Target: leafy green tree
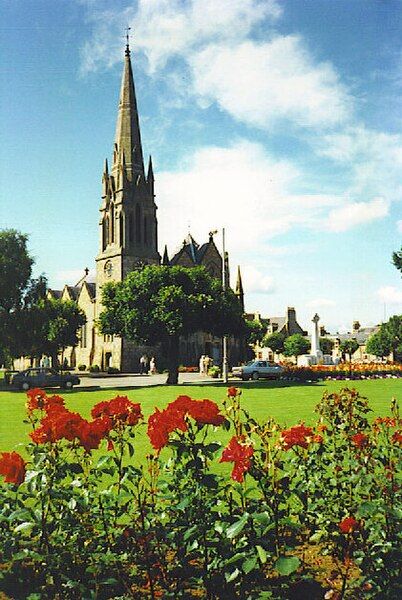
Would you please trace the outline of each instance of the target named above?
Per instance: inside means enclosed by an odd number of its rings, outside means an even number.
[[[392,257],[392,261],[397,270],[399,270],[401,273],[402,275],[402,246],[401,249],[399,251],[393,252]]]
[[[321,337],[320,340],[320,347],[324,355],[325,354],[331,354],[333,349],[334,343],[334,341],[329,338],[325,337]]]
[[[15,230],[0,230],[0,311],[7,314],[21,306],[24,293],[30,281],[32,266],[34,261],[29,255],[27,247],[27,236]]]
[[[259,321],[255,320],[251,321],[245,320],[246,328],[246,340],[249,345],[261,344],[262,340],[263,340],[266,329],[263,324]]]
[[[310,348],[310,342],[300,334],[294,334],[294,335],[287,337],[284,342],[284,354],[289,357],[293,356],[296,358],[300,355],[307,353]]]
[[[208,332],[218,336],[227,335],[244,335],[246,326],[240,305],[236,296],[232,290],[223,290],[220,281],[211,277],[203,267],[188,268],[180,267],[146,266],[141,270],[133,271],[121,282],[109,282],[102,287],[102,302],[104,309],[99,318],[99,322],[102,333],[124,336],[138,343],[149,344],[161,343],[166,347],[169,373],[167,383],[174,384],[178,381],[179,347],[179,338],[200,331]]]
[[[86,322],[86,317],[76,302],[57,299],[40,298],[37,302],[20,310],[15,316],[15,322],[13,326],[14,336],[10,347],[13,357],[21,356],[40,357],[44,355],[52,356],[52,364],[56,366],[58,354],[62,353],[62,362],[65,349],[70,346],[75,346],[79,340],[78,333],[80,329]]]
[[[345,340],[341,342],[339,348],[342,354],[344,355],[348,355],[349,357],[349,362],[351,362],[352,356],[358,349],[359,348],[359,344],[355,338],[351,339]]]
[[[381,328],[389,334],[391,338],[392,349],[394,354],[394,360],[402,360],[402,315],[395,315],[390,318],[388,322],[382,325]]]
[[[392,338],[389,332],[385,329],[382,326],[379,331],[371,336],[368,340],[366,346],[366,352],[374,355],[378,357],[384,358],[390,354],[392,350]]]
[[[267,335],[264,337],[262,345],[269,348],[276,354],[280,354],[284,352],[284,343],[286,338],[284,334],[279,332],[274,332],[274,333]]]

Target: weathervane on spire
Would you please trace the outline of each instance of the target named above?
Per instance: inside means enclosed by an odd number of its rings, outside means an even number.
[[[126,28],[126,55],[129,55],[130,51],[129,45],[130,39],[130,32],[131,28],[132,27],[128,26]]]

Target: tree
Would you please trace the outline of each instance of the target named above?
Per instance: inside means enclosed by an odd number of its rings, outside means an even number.
[[[32,266],[34,261],[28,254],[27,245],[27,236],[15,230],[0,230],[0,311],[9,314],[12,310],[21,306],[24,292],[28,285],[31,275]]]
[[[402,273],[402,246],[401,249],[398,251],[393,252],[392,257],[392,262],[393,264],[396,268],[398,270]]]
[[[329,338],[325,337],[321,337],[320,340],[320,347],[323,354],[327,354],[328,355],[332,353],[332,350],[334,345],[334,341]]]
[[[79,329],[86,323],[86,317],[76,302],[50,298],[41,298],[36,302],[15,313],[15,321],[13,325],[14,335],[10,348],[13,357],[21,356],[40,357],[45,354],[51,356],[53,365],[57,365],[57,357],[60,352],[63,354],[67,347],[76,345],[79,339],[78,335]]]
[[[263,340],[266,329],[263,324],[259,321],[255,320],[251,321],[247,320],[245,321],[246,327],[246,340],[248,344],[253,346],[257,344],[261,344],[262,340]]]
[[[382,326],[379,331],[371,336],[368,340],[366,346],[366,352],[374,355],[378,357],[384,358],[390,354],[392,350],[392,338],[389,332],[385,329]]]
[[[0,363],[8,362],[10,355],[9,347],[13,336],[11,320],[16,321],[10,316],[22,306],[24,293],[30,281],[33,259],[29,256],[27,248],[27,236],[15,230],[0,230],[0,346]]]
[[[167,383],[176,384],[178,380],[179,348],[179,338],[200,331],[208,332],[217,336],[230,335],[245,335],[245,324],[240,303],[232,290],[223,290],[219,280],[211,277],[203,267],[188,268],[156,266],[152,265],[132,272],[121,282],[109,282],[102,287],[102,302],[104,309],[99,318],[101,333],[124,336],[138,343],[151,344],[163,343],[167,351],[168,368],[169,372]]]
[[[284,342],[284,354],[289,357],[293,356],[297,359],[297,356],[307,353],[310,348],[310,342],[300,334],[294,334],[294,335],[287,337]]]
[[[274,353],[279,354],[283,353],[284,349],[285,335],[279,332],[275,332],[265,336],[263,340],[263,346],[271,349]]]
[[[392,350],[394,354],[394,360],[402,360],[402,315],[393,315],[389,320],[389,321],[381,326],[381,329],[383,329],[390,335],[391,339]]]

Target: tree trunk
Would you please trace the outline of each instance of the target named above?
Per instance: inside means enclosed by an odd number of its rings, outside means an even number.
[[[167,361],[168,363],[168,377],[166,383],[170,385],[176,385],[178,382],[178,375],[179,353],[179,336],[173,336],[169,338],[167,345],[168,353]]]

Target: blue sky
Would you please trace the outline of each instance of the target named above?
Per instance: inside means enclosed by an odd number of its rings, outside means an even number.
[[[283,315],[287,305],[295,306],[300,322],[307,328],[315,311],[332,332],[349,329],[353,319],[370,325],[402,310],[401,277],[391,264],[391,252],[402,245],[402,2],[398,0],[182,0],[34,0],[5,0],[1,1],[0,78],[1,185],[0,228],[13,227],[30,234],[29,246],[36,260],[36,273],[45,272],[53,288],[77,281],[85,266],[93,268],[98,246],[98,224],[103,160],[111,155],[124,48],[124,27],[132,26],[132,56],[145,155],[152,153],[155,169],[161,252],[165,242],[172,254],[190,230],[199,243],[205,241],[210,230],[225,227],[233,274],[242,265],[247,309],[267,316]]]

